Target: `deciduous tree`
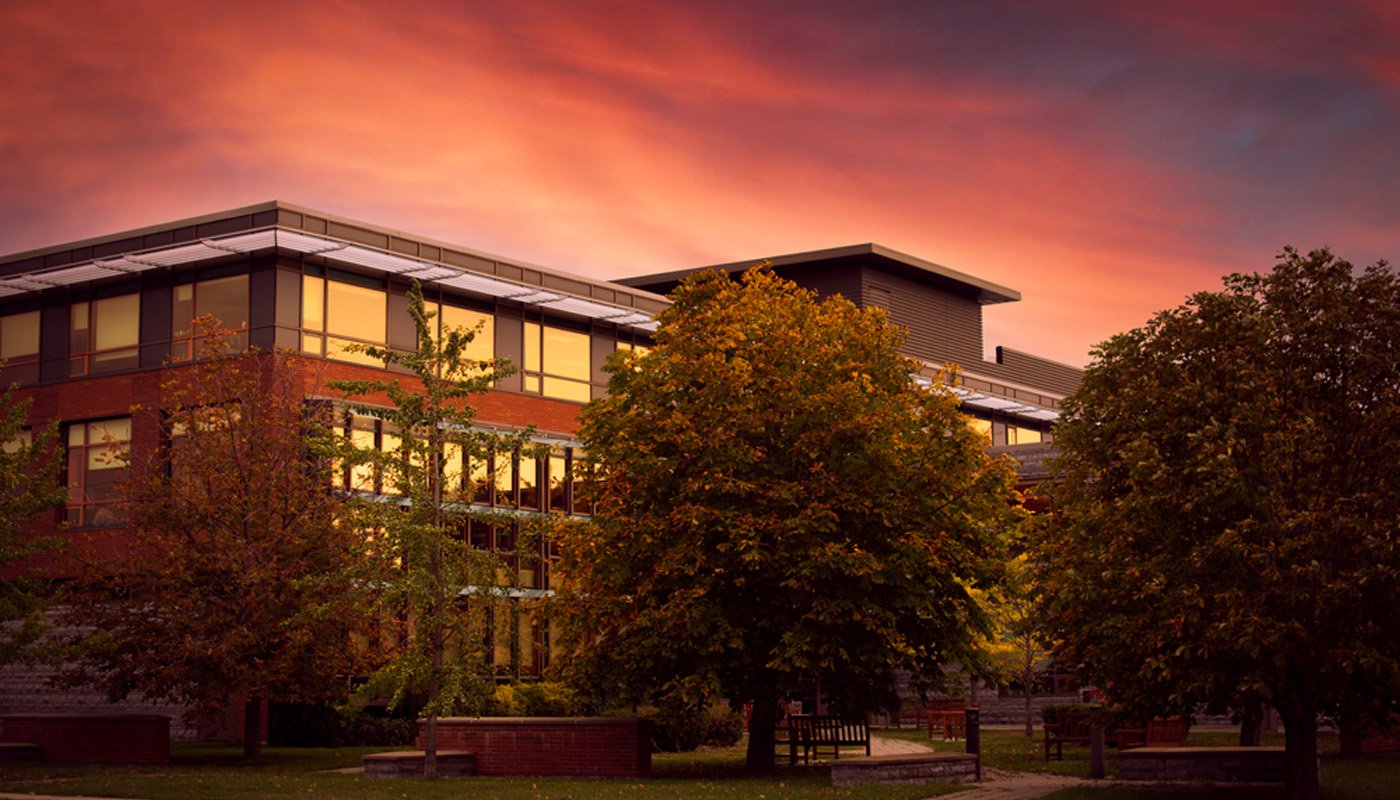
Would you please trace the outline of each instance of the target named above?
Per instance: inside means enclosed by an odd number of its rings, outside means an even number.
[[[487,611],[502,595],[506,565],[494,553],[471,547],[464,531],[469,518],[508,527],[521,522],[513,515],[472,510],[472,476],[465,464],[492,464],[509,475],[511,459],[529,446],[530,430],[510,434],[476,427],[472,399],[515,370],[506,360],[479,361],[468,356],[468,347],[477,332],[463,328],[436,332],[435,312],[427,308],[417,283],[409,291],[409,311],[417,331],[417,351],[407,352],[372,346],[356,347],[366,356],[406,370],[411,379],[346,380],[330,382],[331,387],[346,394],[348,411],[378,418],[395,439],[394,445],[369,450],[347,440],[338,452],[343,465],[371,468],[380,486],[350,486],[357,494],[355,525],[374,531],[374,547],[363,582],[376,587],[376,607],[381,618],[402,620],[406,632],[366,685],[366,693],[388,695],[392,706],[418,694],[425,695],[425,777],[436,777],[436,719],[442,714],[481,711],[492,687],[485,658]],[[491,474],[481,473],[475,479],[492,481]]]
[[[1342,712],[1357,697],[1370,712],[1386,713],[1400,694],[1400,593],[1400,537],[1400,279],[1382,263],[1359,271],[1324,250],[1304,255],[1287,248],[1270,273],[1229,275],[1222,291],[1204,292],[1099,346],[1055,436],[1061,451],[1052,526],[1039,551],[1051,615],[1069,663],[1078,663],[1118,701],[1148,713],[1261,698],[1276,708],[1286,724],[1289,798],[1317,797],[1317,716]]]
[[[609,396],[585,407],[581,435],[597,474],[598,508],[590,524],[566,530],[561,546],[567,595],[558,606],[569,618],[577,653],[574,669],[586,687],[613,690],[623,699],[696,707],[716,695],[752,708],[747,764],[753,769],[772,768],[779,702],[820,687],[837,711],[856,713],[894,705],[895,672],[908,669],[923,683],[941,683],[943,663],[977,661],[975,642],[988,621],[969,591],[995,583],[1000,573],[1003,529],[1017,517],[1010,466],[988,458],[980,435],[967,424],[952,393],[915,382],[915,364],[898,352],[904,336],[879,309],[861,309],[842,298],[818,299],[765,269],[756,269],[737,282],[716,271],[689,278],[673,294],[674,305],[661,315],[654,349],[612,361]]]
[[[342,700],[346,686],[343,676],[356,668],[352,633],[363,628],[364,590],[335,577],[347,574],[365,545],[352,528],[337,523],[341,504],[331,493],[328,469],[310,457],[307,443],[327,433],[325,415],[305,405],[302,376],[291,353],[231,353],[212,320],[204,319],[204,360],[174,372],[164,385],[160,407],[133,409],[137,434],[159,431],[159,442],[131,450],[127,474],[118,482],[129,517],[129,553],[123,558],[87,563],[66,594],[66,623],[78,629],[79,660],[67,670],[67,681],[97,684],[116,699],[137,691],[149,698],[191,703],[199,711],[221,715],[233,697],[245,698],[244,755],[259,756],[261,701],[322,702]]]
[[[31,401],[20,399],[18,386],[9,386],[0,395],[0,568],[13,573],[0,580],[0,664],[10,663],[22,657],[45,629],[44,612],[47,588],[38,576],[24,574],[23,560],[59,545],[57,538],[36,536],[26,530],[26,525],[48,510],[60,505],[66,496],[57,476],[65,463],[59,455],[56,425],[33,431],[26,424]]]

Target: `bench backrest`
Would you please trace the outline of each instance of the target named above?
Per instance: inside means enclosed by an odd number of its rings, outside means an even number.
[[[1188,731],[1187,721],[1182,716],[1169,719],[1154,719],[1149,722],[1146,729],[1146,747],[1185,747]]]
[[[849,744],[866,744],[869,740],[869,730],[867,722],[863,719],[847,719],[830,715],[813,715],[809,716],[796,716],[788,719],[788,723],[797,741]]]
[[[1090,721],[1090,714],[1086,712],[1073,712],[1067,711],[1059,714],[1056,721],[1057,725],[1056,731],[1059,736],[1073,738],[1090,736],[1092,727]]]

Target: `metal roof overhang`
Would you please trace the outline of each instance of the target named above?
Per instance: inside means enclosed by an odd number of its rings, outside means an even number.
[[[508,300],[561,313],[652,332],[658,327],[651,315],[636,309],[610,304],[475,273],[442,264],[381,251],[374,248],[276,226],[203,239],[198,242],[134,252],[67,266],[0,278],[0,298],[14,296],[181,265],[233,254],[247,254],[277,248],[317,257],[378,272]]]

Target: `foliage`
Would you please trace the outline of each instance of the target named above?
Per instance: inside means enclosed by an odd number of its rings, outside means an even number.
[[[402,746],[413,745],[417,730],[416,714],[386,714],[372,708],[340,707],[303,703],[272,704],[269,713],[268,742],[270,746],[315,747]]]
[[[614,694],[625,702],[701,707],[717,697],[753,705],[749,758],[755,770],[773,766],[772,729],[782,699],[820,687],[837,710],[853,713],[894,705],[895,671],[909,669],[923,686],[945,682],[944,662],[977,662],[975,640],[989,623],[969,591],[998,581],[1003,532],[1018,520],[1009,464],[988,460],[979,435],[966,422],[950,392],[917,384],[913,362],[898,353],[904,336],[879,309],[860,309],[841,297],[822,301],[764,269],[754,269],[737,282],[716,271],[693,276],[676,289],[650,352],[618,354],[610,364],[609,396],[585,407],[580,434],[595,470],[599,504],[591,522],[560,533],[567,597],[560,607],[579,653],[572,666],[575,684]]]
[[[701,747],[730,747],[742,740],[744,721],[742,714],[723,702],[717,702],[698,707],[676,706],[659,708],[647,707],[641,708],[638,715],[651,721],[651,736],[654,749],[661,752],[689,752]]]
[[[1101,345],[1057,432],[1059,481],[1054,490],[1054,524],[1039,551],[1048,610],[1067,663],[1076,663],[1116,701],[1144,714],[1188,710],[1201,701],[1219,707],[1255,696],[1276,707],[1288,727],[1290,797],[1316,797],[1315,721],[1318,714],[1383,713],[1400,693],[1400,594],[1400,551],[1395,544],[1400,511],[1400,279],[1380,263],[1359,272],[1324,250],[1305,255],[1286,248],[1271,273],[1228,276],[1223,291],[1197,293],[1187,303]]]
[[[583,705],[574,690],[561,682],[539,682],[502,684],[497,686],[485,712],[486,716],[573,716],[582,713]]]
[[[389,642],[385,661],[364,686],[363,696],[387,696],[391,709],[416,693],[427,694],[423,713],[427,720],[425,774],[435,775],[436,717],[445,714],[481,711],[492,692],[485,657],[487,607],[498,602],[500,576],[515,576],[493,553],[472,548],[463,532],[469,516],[509,527],[517,522],[510,515],[487,515],[471,511],[469,482],[446,466],[451,454],[464,454],[476,464],[495,452],[506,460],[529,446],[530,431],[508,434],[474,428],[475,414],[468,401],[514,370],[506,361],[478,361],[465,355],[476,331],[457,329],[437,335],[417,283],[409,291],[409,312],[416,326],[418,349],[407,352],[372,346],[351,346],[353,350],[407,372],[412,379],[339,380],[329,384],[346,395],[350,412],[379,418],[397,439],[397,447],[362,449],[348,436],[333,449],[341,465],[379,477],[382,488],[352,486],[358,495],[352,505],[354,526],[372,532],[371,557],[360,580],[376,588],[376,606],[382,618],[402,621],[404,634]]]
[[[0,568],[12,568],[33,556],[53,549],[61,543],[56,538],[37,536],[25,530],[25,526],[48,510],[63,503],[66,495],[59,478],[64,463],[57,440],[57,428],[54,424],[34,432],[25,427],[32,400],[20,397],[18,386],[12,385],[0,393]],[[0,666],[21,659],[46,628],[44,617],[46,587],[35,575],[9,577],[0,582]]]
[[[79,576],[65,591],[65,623],[79,631],[73,639],[80,650],[65,674],[66,682],[101,686],[115,699],[137,691],[148,698],[193,704],[196,710],[221,717],[232,697],[243,696],[249,712],[244,738],[249,757],[257,754],[260,699],[299,702],[339,700],[346,686],[339,676],[355,666],[353,633],[363,627],[364,591],[334,577],[346,573],[363,547],[362,539],[336,521],[340,506],[329,490],[328,473],[308,456],[307,441],[324,433],[325,417],[304,405],[304,388],[296,357],[286,352],[234,354],[213,320],[203,319],[199,326],[209,334],[202,362],[169,372],[159,408],[133,408],[135,437],[151,444],[125,455],[130,466],[118,484],[129,514],[128,547],[115,558],[100,552],[85,559]]]
[[[1075,703],[1062,703],[1060,704],[1047,704],[1041,707],[1041,716],[1042,722],[1047,724],[1057,722],[1060,716],[1065,713],[1092,713],[1096,707],[1092,705]]]
[[[1033,735],[1032,691],[1036,677],[1048,664],[1053,651],[1053,643],[1044,628],[1044,622],[1034,597],[1033,577],[1028,556],[1022,553],[1009,560],[1004,584],[994,593],[979,594],[993,623],[993,632],[984,645],[994,675],[1001,682],[1020,681],[1024,694],[1024,732],[1027,737]]]

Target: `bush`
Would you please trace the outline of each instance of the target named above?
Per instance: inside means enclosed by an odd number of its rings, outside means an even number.
[[[640,716],[651,721],[653,750],[664,752],[690,752],[701,746],[730,747],[741,739],[743,728],[743,716],[725,704],[712,704],[706,707],[681,709],[646,707],[639,709]]]
[[[1070,712],[1081,712],[1088,713],[1096,711],[1097,707],[1086,704],[1047,704],[1041,708],[1041,712],[1042,722],[1046,724],[1053,723],[1057,721],[1061,713]]]
[[[374,746],[412,745],[416,737],[416,715],[386,714],[374,708],[343,711],[329,706],[311,704],[275,703],[270,706],[268,742],[275,746],[309,747]]]
[[[492,699],[487,703],[486,716],[573,716],[580,713],[581,705],[575,692],[565,685],[555,682],[501,684],[496,687]]]

